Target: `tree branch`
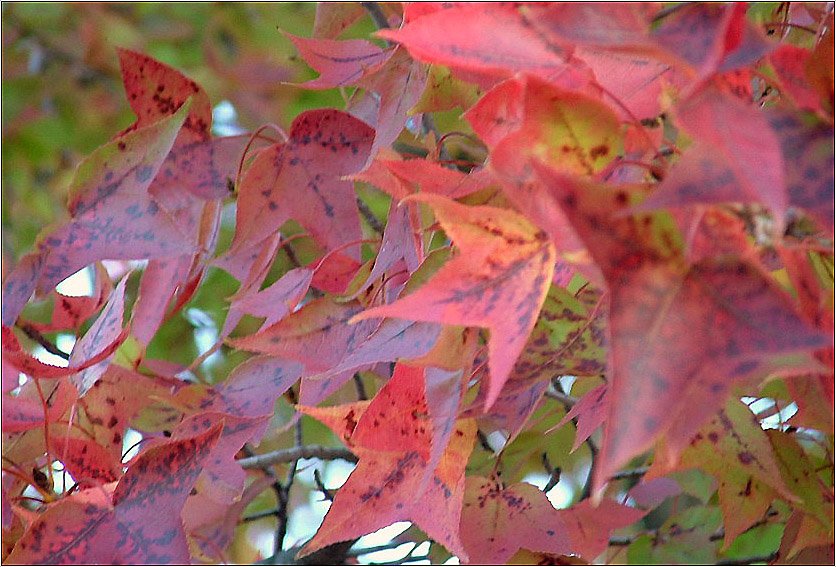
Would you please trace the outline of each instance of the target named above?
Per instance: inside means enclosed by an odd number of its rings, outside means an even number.
[[[375,24],[380,29],[386,29],[390,28],[388,20],[377,2],[360,2],[361,6],[366,10]]]
[[[318,458],[324,460],[333,460],[340,459],[354,463],[358,461],[357,457],[347,449],[339,447],[328,447],[316,445],[311,445],[278,450],[263,454],[240,459],[236,462],[244,469],[252,469],[263,468],[275,464],[292,462],[299,459]]]

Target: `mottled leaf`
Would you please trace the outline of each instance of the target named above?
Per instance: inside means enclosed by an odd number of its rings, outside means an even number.
[[[433,539],[464,560],[469,557],[459,540],[459,525],[464,489],[464,470],[475,439],[476,427],[474,420],[461,420],[451,435],[451,441],[425,490],[419,491],[428,467],[418,452],[384,452],[356,449],[360,461],[346,482],[339,490],[318,532],[300,551],[300,556],[307,555],[329,544],[355,538],[402,520],[412,521]]]
[[[646,515],[645,511],[619,504],[614,501],[606,499],[594,506],[589,498],[567,509],[559,512],[560,518],[567,531],[571,545],[572,553],[577,554],[591,562],[607,549],[612,530],[630,526]]]
[[[385,61],[392,55],[392,51],[385,51],[367,40],[359,39],[342,40],[320,39],[307,39],[286,33],[284,35],[293,42],[303,59],[315,70],[321,74],[318,78],[303,83],[299,86],[312,89],[326,89],[355,84],[367,73],[376,71],[376,67]]]
[[[355,22],[367,14],[361,5],[347,2],[334,2],[317,4],[312,36],[318,39],[334,39]]]
[[[182,508],[205,464],[223,429],[219,424],[196,436],[172,441],[161,446],[151,448],[135,459],[119,482],[113,494],[114,518],[115,524],[113,528],[119,536],[113,543],[118,544],[112,560],[103,562],[138,563],[188,563],[190,557],[180,515]]]
[[[45,236],[39,245],[46,256],[38,286],[39,290],[47,290],[69,275],[92,262],[103,259],[143,259],[176,255],[192,251],[194,244],[150,196],[147,192],[185,119],[189,106],[185,105],[173,115],[131,132],[101,147],[79,164],[71,186],[69,208],[72,220]]]
[[[69,365],[76,367],[82,366],[99,355],[103,351],[115,351],[114,345],[120,345],[127,336],[127,329],[123,329],[123,321],[125,302],[125,287],[129,278],[126,274],[113,291],[99,316],[90,328],[75,344],[69,358]],[[107,368],[106,359],[80,371],[70,378],[78,390],[80,398],[84,395]]]
[[[535,228],[523,217],[511,211],[484,206],[467,207],[438,196],[421,195],[414,198],[432,205],[438,220],[449,236],[463,252],[447,264],[425,286],[391,304],[367,310],[354,320],[386,316],[459,325],[487,326],[492,332],[489,344],[491,377],[487,400],[488,408],[495,401],[536,320],[537,314],[548,289],[555,260],[554,250],[543,233]]]
[[[568,555],[573,552],[566,524],[560,514],[552,505],[544,493],[531,484],[523,483],[505,487],[497,480],[473,476],[467,477],[460,529],[462,541],[472,563],[491,564],[503,564],[516,552],[522,548],[543,552]]]
[[[320,373],[330,371],[344,359],[346,355],[367,339],[372,332],[378,325],[378,321],[365,321],[358,325],[349,325],[348,321],[362,310],[358,302],[338,303],[328,297],[318,299],[307,304],[301,309],[289,315],[274,325],[252,336],[226,341],[237,348],[291,359],[305,364],[307,374]]]
[[[465,4],[419,17],[398,30],[380,30],[377,35],[405,45],[412,56],[419,60],[502,76],[507,76],[517,71],[526,70],[547,74],[559,71],[564,65],[568,54],[559,46],[549,42],[534,30],[526,17],[514,6],[498,4],[469,5]]]
[[[791,498],[791,494],[783,482],[769,440],[755,417],[746,405],[735,399],[730,399],[719,413],[694,436],[689,445],[682,453],[678,463],[665,463],[664,453],[654,462],[653,471],[645,478],[651,478],[677,470],[697,467],[715,476],[719,484],[718,493],[724,519],[726,548],[739,535],[761,519],[774,498],[779,494]]]
[[[143,54],[118,47],[117,51],[128,101],[138,120],[126,130],[126,133],[152,124],[163,118],[174,114],[190,97],[193,103],[185,120],[181,141],[186,142],[209,140],[212,118],[211,104],[208,97],[201,87],[175,69]]]
[[[328,250],[362,238],[352,183],[341,179],[360,170],[367,161],[375,133],[369,126],[345,113],[331,109],[319,109],[304,112],[295,119],[291,128],[290,139],[286,144],[278,144],[261,151],[247,171],[239,189],[236,230],[232,251],[251,245],[273,234],[287,219],[292,218],[304,226]],[[350,249],[350,256],[359,260],[359,245]]]
[[[562,426],[577,417],[577,427],[576,438],[572,448],[572,453],[579,448],[604,422],[609,412],[609,401],[607,397],[608,389],[606,384],[602,384],[587,392],[567,413],[561,421],[558,426]]]
[[[610,409],[596,471],[597,488],[633,456],[649,448],[665,430],[678,423],[676,435],[667,437],[674,451],[686,445],[693,433],[723,404],[731,383],[754,372],[764,358],[783,353],[811,350],[828,340],[798,318],[787,295],[754,265],[728,256],[703,260],[691,265],[683,261],[681,239],[664,215],[613,216],[642,194],[625,187],[620,190],[570,179],[538,166],[538,172],[548,187],[558,195],[570,221],[585,242],[611,287],[610,316],[611,352]],[[690,403],[693,398],[702,400],[698,407]]]

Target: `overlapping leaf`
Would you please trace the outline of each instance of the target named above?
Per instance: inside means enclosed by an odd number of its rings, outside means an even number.
[[[491,378],[488,388],[487,407],[495,401],[529,335],[547,291],[555,261],[555,253],[545,234],[535,228],[523,217],[511,211],[487,207],[467,207],[437,196],[422,195],[415,198],[430,204],[443,228],[463,253],[444,266],[429,282],[414,293],[400,299],[394,303],[364,311],[356,320],[373,317],[390,316],[421,321],[434,321],[448,324],[483,326],[492,330],[489,343]]]
[[[675,452],[686,444],[692,433],[722,404],[732,380],[747,376],[758,368],[760,360],[783,352],[808,351],[824,344],[827,339],[806,324],[797,316],[788,297],[753,265],[730,257],[706,259],[689,266],[683,259],[679,236],[663,216],[613,217],[641,194],[626,187],[618,190],[566,178],[538,166],[540,177],[559,198],[571,222],[590,250],[610,286],[611,373],[610,410],[596,473],[596,485],[600,487],[613,472],[631,457],[650,447],[674,422],[678,423],[675,438],[668,437]],[[694,395],[703,401],[699,408],[687,402]]]

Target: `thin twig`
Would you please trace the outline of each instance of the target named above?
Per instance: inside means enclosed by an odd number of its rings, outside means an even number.
[[[388,20],[381,8],[377,2],[360,2],[361,6],[366,10],[375,24],[380,29],[386,29],[390,28]]]
[[[567,411],[578,402],[578,399],[553,389],[549,389],[545,391],[545,396],[555,400],[561,403],[566,407]]]
[[[364,401],[369,399],[363,382],[359,372],[356,372],[353,377],[354,382],[357,395],[358,401]]]
[[[640,468],[631,469],[617,472],[610,477],[610,480],[618,480],[638,478],[643,476],[648,472],[648,467],[638,467]]]
[[[364,219],[375,232],[382,235],[384,232],[385,227],[381,222],[374,214],[366,203],[358,196],[356,199],[358,208]]]
[[[19,323],[17,326],[27,337],[36,342],[48,352],[65,360],[69,360],[70,356],[48,340],[36,329],[27,323]]]
[[[358,461],[357,457],[347,449],[340,447],[329,447],[317,445],[308,445],[310,446],[295,447],[287,449],[278,450],[263,454],[240,459],[236,462],[244,469],[252,469],[263,468],[275,464],[292,462],[298,459],[318,458],[324,460],[335,460],[339,459],[354,463]]]

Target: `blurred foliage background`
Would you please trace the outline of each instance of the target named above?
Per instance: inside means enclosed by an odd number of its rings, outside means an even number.
[[[65,217],[66,192],[77,162],[134,120],[125,98],[115,48],[119,46],[140,51],[179,69],[204,87],[213,103],[227,110],[234,108],[239,126],[248,132],[270,121],[286,127],[302,109],[327,106],[343,107],[339,91],[309,91],[290,85],[316,76],[296,55],[293,45],[278,30],[310,37],[317,9],[314,3],[235,3],[2,3],[2,239],[3,275],[33,244],[41,229]],[[366,37],[376,28],[366,16],[345,32],[342,37]]]

